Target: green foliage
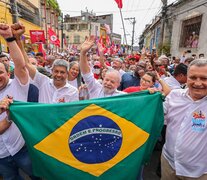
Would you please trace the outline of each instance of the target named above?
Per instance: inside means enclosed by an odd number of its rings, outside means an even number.
[[[61,12],[59,6],[59,5],[57,1],[58,0],[46,0],[47,6],[51,8],[59,13]]]
[[[158,47],[158,53],[159,55],[164,54],[170,54],[170,51],[171,47],[170,43],[163,43],[162,45]]]

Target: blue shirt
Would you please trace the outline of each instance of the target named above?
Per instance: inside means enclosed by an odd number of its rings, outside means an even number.
[[[119,87],[118,90],[122,90],[121,91],[129,87],[134,86],[139,86],[140,84],[140,77],[135,76],[133,72],[126,72],[128,73],[125,73],[122,75],[122,79]]]

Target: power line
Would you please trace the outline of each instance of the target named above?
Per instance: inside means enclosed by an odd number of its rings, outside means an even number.
[[[133,9],[134,5],[134,0],[133,0],[131,4],[131,9]]]
[[[124,11],[124,10],[121,12],[135,12],[140,13],[137,11],[141,11],[150,10],[157,9],[160,7],[157,7],[153,8],[147,8],[141,9],[127,10]],[[97,13],[119,13],[119,11],[96,11],[98,12],[94,12]],[[81,10],[77,11],[69,10],[60,10],[63,12],[68,12],[69,14],[69,12],[73,13],[77,13],[81,12]]]
[[[155,16],[159,14],[161,12],[162,8],[162,4],[160,4],[159,10],[156,12]],[[148,23],[152,21],[152,20],[152,19],[147,23],[145,24],[150,24]],[[137,35],[140,36],[140,35],[141,34]],[[141,21],[144,22],[146,21]],[[142,35],[142,32],[141,33]]]
[[[127,1],[127,7],[126,5],[127,9],[126,9],[128,12],[129,4],[130,0]]]
[[[138,10],[138,8],[140,4],[140,0],[137,0],[137,5],[135,6]]]
[[[155,1],[151,1],[153,2],[151,4],[144,16],[144,20],[142,20],[141,25],[138,23],[140,26],[140,27],[144,24],[142,23],[146,23],[146,19],[149,12]],[[159,8],[160,8],[160,7],[159,6]]]
[[[207,2],[205,1],[201,3],[197,5],[196,5],[193,7],[183,11],[174,15],[175,16],[177,16],[192,10],[196,8],[204,5],[207,4]],[[167,18],[169,18],[173,17],[171,16],[169,17]]]

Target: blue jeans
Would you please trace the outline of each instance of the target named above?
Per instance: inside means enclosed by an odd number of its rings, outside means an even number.
[[[32,169],[32,165],[31,160],[28,153],[26,146],[24,146],[20,151],[13,156],[10,156],[0,159],[0,173],[3,177],[4,180],[23,180],[19,173],[19,169],[22,169],[32,180],[36,180],[41,179],[34,176],[33,177]]]

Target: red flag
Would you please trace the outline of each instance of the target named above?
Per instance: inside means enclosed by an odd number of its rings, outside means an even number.
[[[109,36],[107,34],[106,39],[106,45],[109,46],[111,45],[111,41]]]
[[[102,36],[101,36],[98,41],[101,45],[104,45]]]
[[[46,53],[44,47],[43,49],[43,45],[44,44],[40,43],[38,45],[38,52],[42,52],[43,54],[44,59],[46,59]],[[43,64],[43,66],[44,66],[44,65]]]
[[[118,6],[119,9],[120,7],[120,10],[123,6],[122,0],[115,0]]]
[[[57,36],[55,32],[50,28],[49,27],[48,31],[50,42],[55,45],[59,47],[60,47],[60,41]]]

